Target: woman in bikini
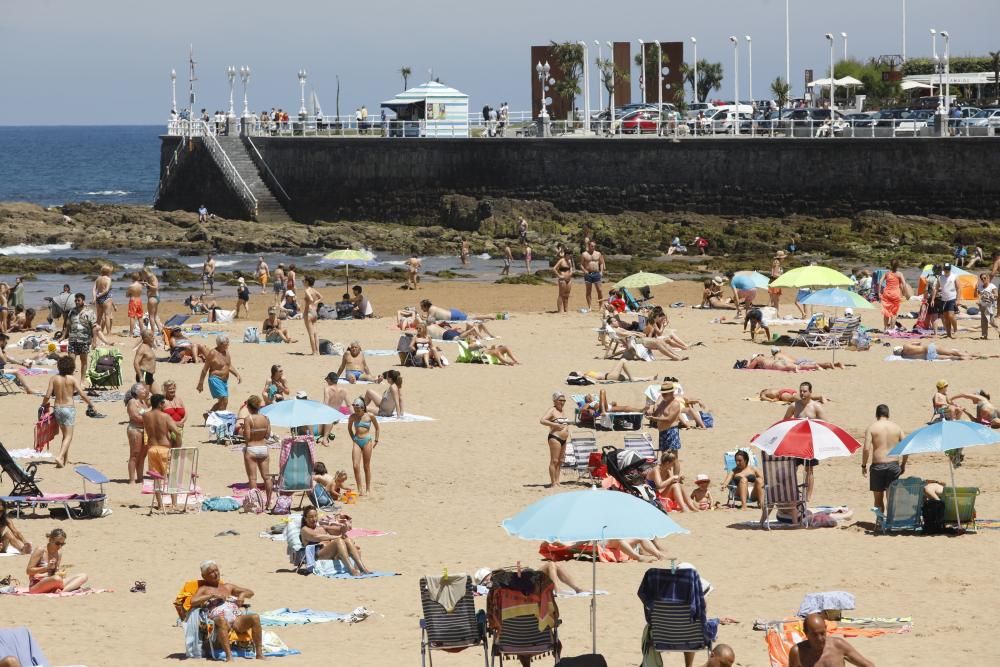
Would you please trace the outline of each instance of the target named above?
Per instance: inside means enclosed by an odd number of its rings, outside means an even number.
[[[155,335],[157,331],[162,332],[163,325],[158,316],[159,292],[159,282],[151,267],[147,266],[142,269],[142,280],[147,292],[147,314],[149,321],[149,326]]]
[[[360,551],[354,543],[345,535],[335,535],[326,527],[320,527],[318,511],[315,507],[307,507],[302,513],[302,526],[300,536],[303,547],[315,544],[321,546],[316,550],[315,560],[340,560],[344,563],[351,575],[369,574],[371,572],[364,564],[361,559]]]
[[[317,314],[318,304],[323,301],[323,297],[314,287],[315,279],[311,276],[306,276],[304,282],[306,287],[304,291],[304,321],[312,355],[319,355],[318,342],[318,335],[316,330]]]
[[[68,593],[79,589],[87,582],[88,578],[86,574],[78,574],[66,580],[66,573],[62,566],[62,548],[66,542],[66,532],[62,529],[56,528],[46,535],[48,540],[46,545],[35,549],[31,554],[26,571],[29,578],[29,593],[34,594],[54,593],[59,591]]]
[[[417,334],[411,339],[411,350],[414,365],[421,366],[428,368],[441,367],[440,357],[438,353],[437,349],[429,335],[426,324],[421,323],[418,327]]]
[[[135,272],[132,276],[133,281],[127,289],[126,293],[128,300],[127,314],[129,319],[129,335],[137,335],[136,330],[142,328],[142,321],[144,314],[141,297],[143,284],[140,280],[140,274]]]
[[[356,483],[360,495],[370,495],[372,478],[371,467],[371,459],[374,449],[379,442],[380,428],[376,417],[366,412],[366,401],[362,398],[357,398],[352,404],[353,412],[348,419],[347,427],[350,436],[357,448],[352,448],[352,461]],[[362,492],[361,477],[362,463],[364,468],[365,484]],[[374,428],[374,435],[370,432]]]
[[[660,306],[656,306],[653,310],[645,328],[644,335],[648,338],[658,338],[667,342],[670,346],[684,350],[690,349],[688,344],[687,344],[677,336],[675,330],[669,328],[669,321],[665,312]]]
[[[93,299],[96,309],[97,324],[106,334],[111,332],[112,306],[111,300],[112,286],[112,277],[113,267],[103,263],[100,268],[100,274],[95,281],[93,292]]]
[[[165,399],[163,411],[171,417],[179,429],[183,431],[187,418],[185,405],[177,394],[177,386],[175,381],[171,379],[164,382],[162,386]]]
[[[271,435],[271,427],[269,419],[265,416],[260,414],[261,400],[258,395],[251,395],[245,403],[249,414],[244,418],[243,431],[246,442],[243,452],[244,463],[250,489],[257,489],[257,476],[258,470],[264,482],[265,492],[265,507],[270,507],[272,492],[272,480],[269,474],[269,454],[267,442]]]
[[[558,285],[557,308],[557,312],[568,312],[568,303],[571,291],[573,269],[571,264],[567,257],[564,249],[559,245],[558,252],[558,258],[555,263],[552,270],[557,280]]]
[[[271,366],[270,376],[265,385],[262,396],[265,405],[269,405],[275,402],[286,399],[291,395],[284,374],[283,368],[280,365],[276,364]]]
[[[373,389],[368,389],[362,398],[365,400],[366,406],[370,403],[373,407],[368,412],[380,417],[404,416],[404,412],[402,400],[402,375],[394,369],[385,372],[382,377],[390,384],[381,396]]]
[[[126,405],[128,420],[126,432],[129,449],[128,468],[128,483],[141,483],[144,470],[145,451],[143,416],[150,408],[148,400],[150,395],[147,386],[141,383],[137,383],[132,386],[129,399]]]
[[[565,454],[565,449],[569,436],[568,420],[564,416],[563,412],[566,402],[566,395],[558,391],[553,393],[552,398],[553,406],[540,418],[540,423],[549,429],[546,439],[550,454],[548,469],[550,481],[546,488],[556,488],[560,482],[561,465]]]

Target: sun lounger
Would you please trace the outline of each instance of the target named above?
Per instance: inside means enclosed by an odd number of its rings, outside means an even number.
[[[489,665],[489,654],[486,634],[485,619],[477,618],[474,599],[475,587],[470,577],[463,575],[465,593],[454,605],[452,609],[448,609],[430,596],[427,577],[420,578],[419,585],[423,616],[420,620],[421,636],[421,666],[432,663],[429,653],[433,650],[455,652],[480,645],[484,652],[484,667]]]
[[[893,480],[886,493],[886,510],[884,514],[877,508],[872,507],[872,511],[876,517],[876,532],[886,533],[900,531],[913,531],[920,530],[922,526],[922,514],[924,495],[924,480],[916,477]]]
[[[315,459],[315,439],[309,436],[295,436],[283,439],[281,447],[279,475],[276,490],[282,494],[290,494],[301,493],[300,508],[308,493],[313,490],[313,463]]]
[[[0,443],[0,467],[2,471],[0,475],[0,482],[5,472],[14,485],[9,496],[38,496],[42,494],[35,482],[38,463],[31,463],[24,470],[16,463],[4,446]]]

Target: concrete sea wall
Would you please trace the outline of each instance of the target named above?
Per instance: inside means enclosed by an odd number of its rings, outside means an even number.
[[[551,201],[559,210],[610,213],[625,211],[686,211],[730,215],[783,215],[787,214],[848,215],[863,209],[882,209],[901,214],[935,214],[966,217],[998,217],[1000,203],[1000,139],[969,137],[945,139],[760,139],[744,138],[671,141],[659,139],[419,139],[309,138],[254,138],[262,157],[290,196],[289,212],[297,220],[375,220],[418,224],[441,223],[446,216],[441,197],[454,193],[479,199],[506,198]],[[193,208],[204,200],[211,208],[232,207],[232,197],[221,190],[210,159],[203,151],[188,156],[182,194],[172,187],[159,207]],[[163,157],[168,162],[177,138],[163,137]]]

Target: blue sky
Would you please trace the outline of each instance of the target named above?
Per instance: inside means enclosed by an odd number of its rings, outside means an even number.
[[[508,100],[514,110],[529,108],[529,46],[552,40],[623,41],[641,39],[698,40],[698,57],[722,62],[727,78],[719,95],[731,97],[733,52],[728,36],[753,36],[753,90],[756,98],[767,96],[769,82],[784,72],[784,0],[725,0],[616,3],[596,2],[544,3],[520,0],[491,3],[469,0],[338,2],[307,0],[285,3],[259,1],[155,3],[144,0],[0,0],[0,124],[158,124],[165,119],[170,107],[169,69],[177,68],[179,105],[186,99],[187,46],[193,42],[198,63],[197,107],[228,108],[227,64],[251,66],[250,109],[278,106],[297,111],[299,92],[296,70],[305,68],[328,116],[334,109],[337,74],[341,81],[341,113],[349,113],[363,102],[372,110],[402,88],[399,68],[406,64],[414,70],[410,85],[426,79],[429,72],[469,94],[472,109]],[[901,0],[791,0],[791,78],[795,93],[801,93],[804,68],[825,72],[830,55],[824,33],[836,33],[838,58],[843,51],[839,33],[848,32],[849,53],[856,58],[901,53]],[[996,0],[907,0],[908,56],[930,55],[930,27],[952,34],[952,55],[978,55],[1000,48],[1000,3]],[[747,97],[746,43],[741,44],[741,97]]]

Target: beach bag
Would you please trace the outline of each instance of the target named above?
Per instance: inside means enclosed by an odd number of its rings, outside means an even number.
[[[202,504],[202,511],[219,511],[226,512],[239,510],[241,506],[234,498],[228,497],[214,497],[203,500]]]
[[[704,424],[706,429],[714,427],[714,418],[712,414],[704,411],[700,411],[700,415]]]
[[[922,508],[923,534],[941,534],[945,532],[945,504],[943,500],[939,500],[925,499]]]
[[[319,351],[320,355],[336,355],[335,346],[333,342],[324,338],[319,341]]]
[[[105,373],[112,372],[117,369],[117,358],[111,354],[105,354],[97,359],[95,363],[95,370]]]
[[[260,336],[259,331],[257,327],[247,327],[244,332],[243,339],[243,343],[250,343],[255,344],[260,343]]]
[[[279,495],[271,512],[274,515],[287,515],[291,513],[292,497],[291,495]]]
[[[248,491],[242,502],[242,511],[248,513],[260,514],[266,511],[266,498],[263,492],[257,488],[253,488]]]
[[[36,452],[42,452],[49,444],[58,432],[58,426],[55,420],[52,410],[42,413],[34,427],[34,448]]]

